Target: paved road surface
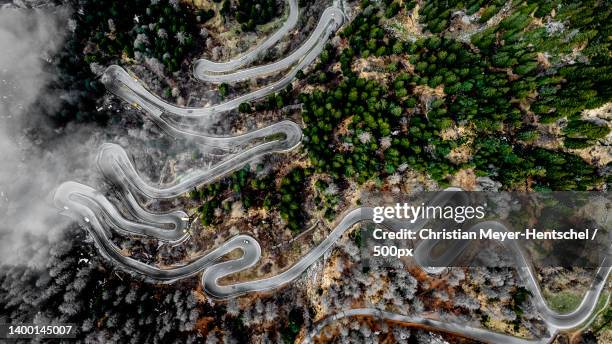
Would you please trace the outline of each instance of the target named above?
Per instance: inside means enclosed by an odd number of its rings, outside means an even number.
[[[316,336],[325,326],[343,318],[358,316],[368,316],[405,325],[418,325],[436,331],[458,334],[481,342],[497,344],[542,344],[550,342],[554,336],[545,337],[547,338],[529,340],[490,331],[483,329],[464,325],[466,324],[451,323],[433,319],[429,319],[418,316],[409,316],[380,310],[373,308],[357,308],[340,312],[326,318],[315,325],[315,329],[308,334],[303,343],[311,343]]]
[[[279,80],[269,85],[219,104],[203,107],[180,107],[166,102],[158,96],[153,94],[145,88],[139,80],[125,71],[122,67],[115,65],[109,66],[102,76],[101,80],[108,88],[112,92],[122,98],[128,93],[132,93],[132,97],[140,98],[140,102],[146,102],[151,111],[160,111],[185,118],[210,117],[218,114],[236,109],[240,104],[265,97],[281,90],[293,80],[298,72],[310,64],[317,58],[327,42],[329,38],[340,25],[335,25],[339,16],[335,16],[331,24],[327,26],[313,48],[304,53],[305,54],[291,70]],[[260,72],[266,73],[273,72],[273,66],[269,66]],[[330,11],[331,15],[336,11]],[[132,99],[123,98],[130,101]]]
[[[297,22],[299,14],[299,10],[297,0],[288,0],[287,2],[289,6],[289,14],[287,19],[280,29],[276,31],[273,35],[264,40],[261,44],[257,46],[245,54],[241,55],[226,62],[214,62],[209,60],[203,59],[196,60],[194,64],[194,75],[197,77],[217,73],[222,73],[236,70],[258,59],[263,55],[291,30],[294,28]]]
[[[239,81],[243,81],[278,73],[290,67],[306,56],[309,51],[316,47],[318,42],[326,41],[330,29],[334,30],[342,25],[343,19],[343,13],[338,7],[329,7],[323,13],[315,29],[306,42],[286,57],[272,63],[260,66],[239,70],[226,74],[216,74],[206,73],[196,66],[194,73],[196,77],[202,81],[214,83],[234,83]],[[321,51],[317,51],[313,54],[319,55]]]
[[[343,22],[342,11],[332,6],[324,12],[317,27],[306,43],[286,58],[270,64],[242,70],[237,69],[253,61],[265,50],[274,44],[295,25],[298,11],[295,1],[289,0],[289,17],[281,29],[252,51],[236,59],[223,63],[214,63],[204,60],[198,61],[194,69],[196,75],[213,82],[236,81],[279,72],[292,66],[291,70],[278,81],[268,86],[217,105],[199,108],[185,108],[170,104],[148,91],[141,82],[118,66],[109,66],[101,79],[110,92],[141,108],[149,118],[170,135],[178,139],[191,140],[228,156],[209,170],[203,170],[161,187],[150,185],[140,177],[128,155],[122,147],[114,144],[104,144],[98,156],[98,166],[106,178],[119,187],[119,192],[132,219],[128,219],[107,198],[91,187],[74,182],[63,183],[56,191],[54,201],[64,215],[71,216],[89,230],[101,254],[126,270],[155,281],[170,282],[202,273],[202,283],[206,292],[215,298],[225,299],[251,292],[271,290],[286,285],[297,278],[326,252],[330,250],[343,233],[361,221],[371,219],[372,208],[355,208],[342,216],[332,232],[318,245],[287,270],[272,277],[220,286],[219,279],[254,266],[261,258],[261,249],[257,240],[248,235],[238,235],[194,260],[182,265],[167,267],[156,267],[123,255],[120,249],[110,240],[111,230],[121,234],[151,237],[171,243],[180,243],[188,237],[188,219],[186,213],[178,211],[161,214],[152,213],[140,206],[137,199],[153,199],[174,198],[198,186],[209,183],[266,154],[284,152],[295,148],[301,141],[301,129],[294,122],[284,121],[242,135],[212,136],[176,127],[166,116],[207,118],[236,108],[239,104],[263,97],[279,90],[292,81],[296,73],[316,59],[329,38]],[[577,326],[588,318],[593,311],[610,273],[610,268],[602,267],[578,309],[568,314],[558,314],[547,307],[533,273],[519,248],[508,246],[525,268],[519,268],[519,274],[532,294],[538,310],[549,327],[552,336],[556,331]],[[369,315],[400,322],[419,324],[492,343],[537,343],[480,329],[414,316],[410,317],[372,309],[359,309],[342,312],[323,321],[308,338],[310,339],[327,323],[346,316]],[[427,262],[431,246],[417,247],[417,262]],[[439,258],[451,263],[466,246],[458,243],[457,250]],[[218,260],[235,249],[243,252],[239,258],[225,261]],[[436,273],[440,271],[423,265],[425,272]],[[399,223],[390,222],[383,225],[395,228]],[[234,73],[222,75],[214,74],[229,71]],[[551,338],[544,338],[537,341],[546,342]]]

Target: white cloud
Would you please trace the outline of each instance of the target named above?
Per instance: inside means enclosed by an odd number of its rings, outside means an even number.
[[[63,42],[63,32],[67,22],[64,11],[30,10],[3,8],[0,12],[0,90],[0,258],[5,263],[15,263],[29,260],[33,257],[23,257],[25,245],[36,236],[41,236],[46,239],[59,228],[61,219],[47,201],[47,197],[59,176],[55,172],[66,168],[66,164],[45,151],[45,147],[40,147],[41,141],[36,137],[37,129],[32,123],[44,123],[40,114],[33,108],[49,78],[43,66]]]

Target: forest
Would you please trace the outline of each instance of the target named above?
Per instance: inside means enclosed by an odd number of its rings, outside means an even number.
[[[269,211],[278,210],[281,217],[292,231],[297,232],[301,231],[305,223],[306,217],[302,204],[304,200],[304,195],[302,191],[306,186],[306,178],[312,173],[311,169],[305,169],[297,167],[289,171],[287,175],[280,178],[279,186],[275,185],[275,174],[258,175],[256,171],[251,171],[248,165],[215,183],[209,184],[193,191],[189,194],[191,199],[201,204],[197,209],[202,225],[207,226],[221,223],[228,216],[234,202],[240,202],[241,207],[247,211],[252,208],[263,208]],[[222,209],[222,213],[215,213],[215,209]],[[263,168],[260,164],[255,170],[260,170]]]
[[[233,9],[231,0],[223,0],[221,12],[226,18],[234,18],[239,23],[242,30],[245,31],[254,31],[257,25],[265,24],[278,17],[281,12],[276,0],[254,0],[256,1],[239,0],[234,2]]]
[[[197,10],[184,2],[169,0],[152,1],[140,0],[127,2],[106,0],[66,0],[63,4],[71,7],[74,12],[68,24],[71,32],[57,58],[58,62],[53,66],[55,78],[48,87],[47,93],[61,94],[62,103],[59,109],[54,109],[49,115],[59,127],[71,122],[96,122],[101,125],[106,125],[111,114],[97,110],[97,102],[105,93],[104,86],[98,81],[98,77],[92,70],[92,65],[101,69],[122,59],[153,58],[168,72],[175,72],[183,68],[188,71],[195,51],[202,49],[203,44],[198,24],[206,23],[214,14],[211,10]]]
[[[451,12],[464,8],[468,14],[486,5],[481,22],[501,8],[501,2],[429,2],[420,9],[424,26],[434,34],[411,41],[401,41],[382,29],[389,18],[401,12],[396,2],[386,1],[386,9],[364,0],[360,6],[365,9],[340,34],[347,39],[348,47],[340,50],[330,47],[309,79],[322,86],[312,92],[300,94],[300,101],[304,104],[305,142],[312,163],[318,172],[330,173],[334,178],[354,178],[359,182],[391,175],[404,164],[427,173],[443,185],[460,169],[473,168],[477,174],[499,180],[507,189],[572,190],[600,189],[607,180],[594,167],[570,151],[546,149],[533,144],[539,137],[538,127],[552,124],[561,119],[570,119],[562,131],[565,148],[586,148],[607,135],[610,129],[602,124],[580,119],[580,111],[600,106],[611,100],[610,43],[610,7],[598,1],[551,5],[544,2],[512,2],[512,11],[497,24],[473,35],[470,42],[459,41],[445,32]],[[386,63],[383,80],[361,78],[352,68],[355,60],[369,57],[382,58]],[[549,14],[553,6],[556,10],[555,20],[567,21],[565,32],[548,32],[532,23]],[[551,63],[579,46],[585,57],[570,64],[547,65],[538,60],[544,47]],[[465,145],[472,152],[466,161],[457,162],[448,160],[449,152]],[[468,127],[471,135],[444,139],[442,134],[446,129]],[[337,61],[341,66],[341,75],[335,75],[329,69]],[[401,11],[410,11],[414,4],[409,1]],[[423,96],[423,90],[430,90],[430,95]],[[431,92],[441,88],[442,92]]]
[[[226,177],[189,193],[201,225],[209,228],[220,224],[238,201],[244,210],[259,209],[277,212],[284,226],[297,235],[311,219],[303,204],[309,200],[331,222],[347,184],[383,186],[397,182],[398,175],[410,169],[429,175],[440,188],[450,184],[455,173],[465,169],[500,182],[504,190],[605,190],[612,180],[605,168],[584,160],[578,153],[600,143],[611,132],[606,124],[583,117],[584,110],[593,109],[611,101],[612,91],[611,37],[611,7],[607,1],[528,0],[511,2],[496,0],[403,1],[389,0],[378,2],[364,0],[355,9],[356,17],[342,28],[338,42],[327,46],[314,67],[301,70],[293,86],[261,100],[240,105],[240,115],[279,111],[288,105],[301,105],[299,116],[303,124],[305,163],[282,168],[285,161],[269,171],[260,166],[247,166]],[[201,301],[197,277],[170,285],[144,284],[138,277],[130,276],[108,264],[87,241],[84,229],[73,227],[59,241],[49,246],[49,258],[41,267],[19,266],[0,268],[0,305],[3,320],[14,322],[74,322],[80,324],[79,340],[85,342],[148,343],[269,340],[292,343],[314,314],[313,310],[294,301],[304,297],[299,288],[285,288],[246,307],[234,300],[221,305]],[[198,26],[212,18],[213,12],[196,10],[185,2],[159,0],[133,2],[73,0],[75,29],[57,58],[59,75],[50,88],[72,94],[52,116],[59,126],[86,120],[107,124],[109,114],[95,109],[105,92],[90,69],[92,64],[104,65],[122,58],[148,57],[160,60],[167,72],[188,72],[193,55],[202,44]],[[247,32],[281,13],[278,7],[259,17],[254,14],[269,1],[229,3],[223,15],[233,17]],[[361,295],[372,288],[366,277],[375,272],[349,268],[331,288],[340,290],[335,295],[325,294],[329,304],[341,307],[338,295]],[[397,21],[418,8],[421,32],[410,39],[387,30]],[[423,306],[411,301],[418,284],[411,276],[397,274],[397,285],[407,284],[392,300],[411,300],[410,307],[422,310]],[[493,24],[466,37],[452,33],[458,14],[472,16],[474,25]],[[511,296],[514,312],[521,316],[526,295],[517,287]],[[146,241],[137,258],[152,259],[143,252],[156,254],[170,249]],[[543,139],[557,127],[559,147],[544,146]],[[466,294],[453,300],[458,307],[468,308],[474,301]],[[378,68],[367,74],[355,67],[365,60]],[[612,315],[608,309],[595,332],[609,325]],[[459,149],[468,152],[460,159],[452,158]],[[342,244],[345,251],[354,251],[352,242]],[[359,232],[352,233],[355,244],[362,242]],[[229,92],[226,85],[220,86],[221,94]],[[129,241],[120,245],[140,248]],[[25,253],[34,256],[39,246]],[[460,128],[462,135],[449,135]]]
[[[327,46],[314,68],[298,73],[298,81],[313,86],[312,91],[301,92],[291,86],[263,100],[240,104],[240,113],[251,114],[265,110],[279,110],[289,104],[301,104],[304,136],[303,144],[312,166],[302,178],[300,170],[272,178],[282,178],[279,188],[262,188],[263,192],[240,187],[240,196],[247,206],[261,206],[263,200],[269,200],[294,232],[304,223],[303,198],[282,190],[300,189],[309,183],[319,208],[331,220],[335,212],[338,196],[328,191],[328,185],[344,185],[351,180],[361,184],[373,180],[380,186],[383,180],[396,182],[398,174],[409,168],[428,174],[443,188],[457,171],[471,169],[479,176],[487,176],[502,183],[503,188],[509,190],[600,190],[610,181],[610,177],[571,150],[591,147],[611,132],[607,125],[579,118],[582,111],[600,106],[610,100],[610,23],[608,19],[611,9],[598,1],[548,4],[531,1],[514,2],[511,6],[499,1],[429,2],[419,10],[426,34],[413,40],[401,40],[383,29],[395,16],[410,14],[416,3],[388,1],[379,4],[365,0],[360,3],[362,10],[339,34],[347,46]],[[475,33],[468,42],[456,39],[447,32],[451,14],[464,8],[467,15],[485,7],[478,24],[483,24],[505,7],[507,12],[498,24]],[[560,124],[562,128],[559,139],[563,144],[553,150],[538,144],[543,127]],[[359,59],[376,59],[383,62],[379,78],[364,78],[353,66]],[[554,7],[556,20],[563,21],[564,32],[552,31],[533,23],[550,14]],[[585,57],[571,63],[563,63],[563,56],[570,53],[579,46]],[[465,149],[469,154],[461,160],[451,159],[452,151]],[[447,137],[444,133],[457,128],[467,128],[465,135]],[[305,185],[303,179],[314,173],[317,177]],[[540,61],[545,52],[548,62]]]
[[[250,327],[266,326],[274,329],[279,319],[288,319],[286,326],[279,331],[270,331],[259,334],[260,340],[276,340],[292,343],[305,319],[310,317],[311,310],[290,301],[299,297],[299,290],[289,289],[271,298],[262,298],[250,307],[239,308],[235,300],[224,305],[200,302],[201,294],[196,290],[200,280],[195,277],[171,285],[143,283],[139,278],[114,269],[106,260],[97,253],[92,245],[82,245],[86,238],[86,231],[75,225],[64,233],[62,240],[45,248],[49,258],[41,265],[42,271],[31,266],[0,266],[0,319],[13,323],[76,323],[77,342],[132,343],[200,343],[205,339],[207,343],[228,342],[247,343],[252,336]],[[33,246],[27,254],[31,256],[41,255],[38,246]]]

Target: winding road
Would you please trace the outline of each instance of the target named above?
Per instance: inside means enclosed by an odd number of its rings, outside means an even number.
[[[166,185],[154,186],[144,180],[139,174],[126,151],[116,144],[107,143],[101,147],[97,160],[98,168],[109,181],[118,187],[127,216],[100,192],[86,185],[75,182],[65,182],[55,191],[54,202],[63,215],[70,216],[88,230],[102,255],[128,272],[144,276],[149,280],[167,283],[202,273],[201,282],[206,293],[217,299],[226,299],[253,292],[274,290],[296,279],[324,254],[329,251],[344,233],[358,223],[372,218],[372,208],[364,207],[353,209],[344,214],[327,237],[292,266],[280,274],[266,278],[225,285],[218,283],[222,278],[253,267],[261,259],[261,248],[256,238],[243,234],[234,236],[221,245],[182,265],[159,267],[144,263],[123,254],[121,249],[111,240],[112,232],[154,238],[163,242],[180,243],[189,237],[188,215],[181,211],[153,213],[143,208],[137,200],[164,199],[175,198],[197,187],[211,182],[267,154],[286,152],[296,148],[301,143],[302,131],[298,125],[290,121],[283,121],[243,134],[222,136],[212,135],[177,127],[168,117],[205,119],[236,108],[242,103],[257,99],[280,90],[292,81],[297,73],[316,59],[329,39],[344,21],[344,14],[337,6],[331,6],[324,11],[315,30],[304,44],[288,56],[270,64],[244,69],[240,68],[254,61],[275,44],[295,26],[299,13],[296,0],[289,0],[289,16],[283,26],[260,45],[247,53],[227,62],[196,61],[193,72],[198,79],[209,82],[234,82],[282,72],[288,68],[289,72],[270,85],[213,106],[190,108],[176,106],[151,93],[138,79],[119,66],[114,65],[107,68],[101,79],[108,91],[143,110],[147,117],[174,138],[191,141],[215,151],[225,158],[209,169],[198,171]],[[422,325],[433,329],[455,333],[478,340],[494,343],[546,343],[560,330],[576,327],[585,321],[592,313],[610,275],[610,270],[603,261],[591,287],[576,310],[567,314],[560,314],[550,310],[542,296],[533,271],[519,248],[509,245],[519,263],[519,275],[531,293],[538,310],[549,329],[550,337],[536,340],[527,340],[472,327],[416,316],[406,316],[374,309],[355,309],[342,312],[325,319],[307,336],[309,342],[326,325],[345,316],[374,316],[392,321]],[[427,273],[438,273],[438,269],[427,268],[431,249],[429,244],[417,246],[417,261]],[[467,244],[458,243],[455,251],[441,258],[449,264],[464,250]],[[236,250],[243,252],[239,258],[221,261],[222,257]],[[399,222],[384,222],[384,227],[399,228]],[[447,199],[446,194],[431,202],[443,204]],[[506,230],[498,223],[488,223],[500,230]]]
[[[292,69],[277,81],[259,89],[219,104],[203,107],[180,107],[165,101],[158,96],[153,94],[135,77],[131,75],[124,69],[117,65],[110,65],[103,74],[101,80],[110,92],[131,103],[136,103],[149,113],[156,113],[158,117],[163,113],[184,118],[206,118],[236,109],[240,104],[261,98],[278,91],[292,82],[298,72],[313,62],[319,55],[332,35],[344,23],[344,15],[341,9],[335,6],[330,6],[323,13],[316,28],[307,41],[299,48],[287,57],[274,63],[248,69],[234,71],[230,74],[205,76],[202,72],[202,67],[193,69],[197,78],[213,78],[209,81],[222,82],[234,82],[246,79],[277,73],[292,65]],[[256,55],[258,50],[249,53],[247,60]],[[210,65],[199,60],[199,64]]]
[[[194,72],[197,78],[205,82],[218,83],[230,83],[262,77],[277,73],[290,67],[302,59],[315,47],[317,47],[319,42],[325,41],[330,31],[333,31],[343,23],[343,13],[338,7],[329,7],[323,13],[321,19],[313,32],[306,42],[286,57],[270,64],[239,70],[226,74],[206,74],[200,69],[196,68]],[[319,55],[321,51],[315,51],[314,54]]]
[[[545,344],[550,342],[554,337],[553,335],[540,339],[523,339],[512,336],[494,332],[479,328],[468,326],[464,324],[446,322],[434,319],[425,318],[418,316],[410,316],[381,310],[373,308],[356,308],[337,313],[324,319],[316,324],[314,329],[305,338],[304,343],[312,343],[315,337],[328,325],[334,322],[348,317],[363,316],[374,317],[383,320],[397,323],[405,325],[417,325],[431,330],[457,334],[481,342],[499,344]]]
[[[288,0],[289,12],[287,19],[280,29],[266,39],[260,44],[248,52],[232,59],[226,62],[214,62],[209,60],[203,59],[196,60],[194,64],[194,74],[197,78],[204,77],[209,74],[222,73],[236,70],[256,60],[262,56],[291,30],[294,28],[297,23],[299,15],[299,9],[297,0]],[[203,79],[199,80],[208,81]]]

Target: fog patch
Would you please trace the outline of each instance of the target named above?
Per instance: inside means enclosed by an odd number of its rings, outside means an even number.
[[[52,190],[71,172],[77,169],[65,151],[84,146],[63,144],[52,147],[46,139],[52,131],[42,110],[35,105],[40,103],[46,106],[58,106],[59,101],[52,99],[43,99],[45,86],[52,77],[44,68],[52,63],[52,57],[63,43],[67,26],[68,12],[63,8],[42,9],[17,9],[4,6],[0,11],[0,93],[0,259],[4,264],[41,263],[44,251],[38,257],[24,256],[25,248],[40,247],[42,243],[55,240],[67,223],[58,213],[50,201]]]

